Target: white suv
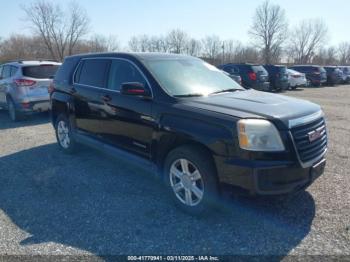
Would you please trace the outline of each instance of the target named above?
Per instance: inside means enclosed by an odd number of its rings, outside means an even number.
[[[49,110],[49,96],[48,89],[53,77],[61,63],[50,61],[24,61],[9,62],[0,66],[0,107],[8,109],[10,118],[14,121],[20,120],[23,116],[32,114],[35,112],[43,112]]]

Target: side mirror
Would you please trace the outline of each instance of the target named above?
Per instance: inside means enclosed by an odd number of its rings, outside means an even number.
[[[126,82],[121,85],[121,94],[126,95],[134,96],[149,97],[149,93],[146,89],[144,85],[144,84],[137,82]]]

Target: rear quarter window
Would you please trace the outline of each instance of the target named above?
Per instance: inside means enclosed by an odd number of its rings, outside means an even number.
[[[28,77],[40,79],[47,79],[54,76],[59,66],[57,65],[40,65],[38,66],[28,66],[22,67],[22,72],[23,76]]]
[[[84,60],[80,63],[75,76],[74,81],[79,84],[91,86],[95,87],[104,88],[106,84],[106,80],[108,68],[109,68],[110,60],[106,59],[87,59],[85,60]]]

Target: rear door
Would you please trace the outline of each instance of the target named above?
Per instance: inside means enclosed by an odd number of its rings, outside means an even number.
[[[152,99],[146,99],[136,96],[121,95],[120,91],[121,85],[128,82],[136,82],[141,83],[151,92],[150,86],[147,80],[139,68],[132,62],[126,59],[121,59],[117,58],[112,60],[108,77],[108,82],[107,89],[103,89],[101,95],[101,99],[103,114],[102,121],[98,131],[99,136],[104,140],[109,143],[144,157],[149,157],[154,123],[152,116]]]
[[[78,130],[84,132],[89,135],[96,136],[100,128],[104,105],[101,100],[101,89],[106,88],[106,78],[108,70],[111,61],[107,59],[91,58],[81,60],[74,75],[73,88],[73,93],[75,108],[75,114],[76,126]]]

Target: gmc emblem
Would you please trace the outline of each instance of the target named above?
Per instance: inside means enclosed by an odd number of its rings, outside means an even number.
[[[310,142],[312,142],[318,139],[322,136],[323,130],[323,128],[320,128],[308,133],[308,137]]]

